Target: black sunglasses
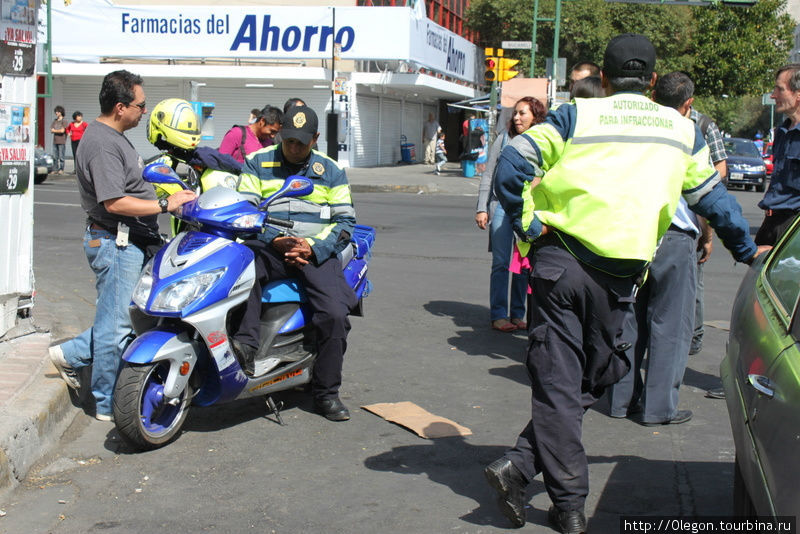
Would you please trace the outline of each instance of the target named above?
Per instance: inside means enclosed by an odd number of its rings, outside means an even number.
[[[134,103],[125,104],[129,107],[131,106],[135,106],[137,107],[141,110],[144,111],[146,108],[146,102],[141,102],[143,103],[133,104]]]

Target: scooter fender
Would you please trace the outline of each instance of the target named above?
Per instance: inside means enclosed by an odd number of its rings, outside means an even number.
[[[128,347],[122,357],[125,361],[136,364],[148,364],[163,361],[169,361],[170,365],[167,379],[164,385],[164,396],[171,398],[178,397],[185,388],[191,375],[203,346],[201,342],[192,340],[187,332],[183,330],[150,330],[135,339]]]

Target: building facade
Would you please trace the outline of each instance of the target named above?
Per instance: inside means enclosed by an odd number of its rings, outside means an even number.
[[[246,123],[250,109],[270,104],[281,108],[288,98],[299,97],[320,115],[320,150],[328,151],[324,119],[332,110],[338,114],[338,160],[347,166],[391,165],[400,161],[402,141],[422,146],[422,126],[430,112],[446,122],[445,103],[475,97],[482,68],[482,55],[472,42],[429,19],[422,6],[303,5],[283,6],[255,5],[115,4],[102,0],[83,0],[67,6],[53,6],[52,51],[53,95],[43,107],[48,114],[56,104],[65,106],[68,115],[79,109],[89,121],[100,113],[97,97],[103,75],[123,67],[144,77],[147,100],[151,107],[164,98],[176,97],[212,104],[201,145],[218,146],[225,132],[233,125]],[[145,128],[141,127],[128,133],[139,153],[146,157],[157,150],[146,142]],[[47,149],[50,136],[41,136]],[[47,114],[39,124],[50,123]]]

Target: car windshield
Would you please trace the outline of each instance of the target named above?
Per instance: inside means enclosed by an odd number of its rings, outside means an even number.
[[[755,144],[751,140],[732,138],[723,139],[726,152],[730,155],[736,155],[749,157],[760,158],[761,156]]]

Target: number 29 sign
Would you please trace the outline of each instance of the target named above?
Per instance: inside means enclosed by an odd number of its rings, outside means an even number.
[[[20,43],[4,41],[0,41],[0,74],[8,76],[33,76],[35,65],[35,49],[33,44],[27,43]]]

